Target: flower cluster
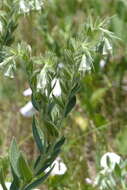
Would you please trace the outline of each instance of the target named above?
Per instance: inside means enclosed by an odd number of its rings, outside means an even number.
[[[33,0],[29,1],[25,0],[20,0],[19,5],[19,13],[28,13],[32,10],[37,10],[38,11],[42,9],[43,5],[43,1],[41,0]]]

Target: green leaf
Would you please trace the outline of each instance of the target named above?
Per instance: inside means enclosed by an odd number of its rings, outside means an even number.
[[[108,89],[106,88],[101,88],[97,89],[92,95],[91,98],[91,102],[95,107],[100,101],[101,103],[101,101],[104,97]]]
[[[54,160],[50,161],[48,161],[43,164],[43,168],[42,166],[36,173],[36,176],[41,175],[50,165],[51,167],[51,163],[52,164]]]
[[[120,167],[116,162],[115,167],[115,173],[120,179],[121,177],[121,168]]]
[[[18,177],[16,175],[13,169],[14,168],[11,168],[12,176],[13,174],[13,179],[12,183],[10,187],[10,190],[17,190],[18,189],[20,185],[20,181]]]
[[[56,144],[55,143],[54,150],[56,150],[60,149],[62,145],[63,145],[65,141],[65,137],[64,136],[62,137],[61,138]]]
[[[63,109],[64,109],[64,105],[60,99],[58,96],[58,98],[53,95],[53,98],[56,104],[58,105]]]
[[[72,112],[71,111],[74,107],[76,103],[76,96],[73,96],[69,101],[66,107],[64,116],[67,117],[68,113]]]
[[[59,134],[58,130],[54,124],[48,121],[44,121],[44,122],[49,133],[50,134],[53,136],[56,136],[56,138]]]
[[[47,178],[51,172],[54,167],[54,165],[45,175],[37,179],[33,182],[25,187],[24,190],[30,190],[36,187],[44,182]]]
[[[44,145],[44,136],[42,130],[38,127],[36,126],[36,122],[35,117],[33,117],[33,121],[32,125],[33,135],[36,142],[38,148],[41,153],[44,153],[44,148],[45,150]]]
[[[31,100],[33,105],[35,109],[39,111],[39,106],[37,101],[34,95],[32,93]]]
[[[80,88],[80,84],[77,82],[74,86],[71,92],[71,97],[72,97],[79,92]]]
[[[19,178],[20,176],[20,175],[18,171],[18,167],[17,166],[20,153],[18,149],[17,144],[15,138],[13,138],[10,148],[9,154],[9,158],[11,165],[11,166],[13,169],[15,173]]]
[[[22,178],[24,182],[30,182],[33,177],[32,171],[29,166],[22,154],[20,152],[20,156],[18,162],[18,166],[21,178]]]
[[[36,160],[34,166],[34,168],[35,170],[38,165],[41,159],[41,155],[39,155]]]
[[[7,190],[4,180],[4,175],[3,170],[4,169],[0,168],[0,184],[2,185],[3,189],[3,190]]]

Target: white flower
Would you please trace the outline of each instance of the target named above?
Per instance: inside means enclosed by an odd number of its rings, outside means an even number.
[[[36,112],[36,110],[33,106],[32,102],[30,100],[25,106],[20,109],[20,113],[25,117],[32,117]]]
[[[67,169],[66,165],[64,164],[60,157],[55,158],[57,159],[52,163],[52,165],[45,170],[46,173],[50,170],[53,165],[55,164],[54,168],[53,169],[50,174],[51,176],[60,175],[64,175],[66,173]]]
[[[115,153],[111,152],[108,152],[104,154],[101,159],[100,163],[101,167],[105,168],[103,169],[109,169],[107,168],[111,169],[114,169],[116,164],[120,164],[121,158],[120,156]],[[109,165],[111,166],[108,166],[108,162],[107,164],[108,160],[109,158]]]
[[[64,68],[64,64],[62,62],[58,64],[58,68],[61,68],[59,69]]]
[[[88,178],[85,178],[85,182],[88,184],[94,185],[93,184],[93,183],[92,179]]]
[[[11,183],[9,182],[5,182],[5,184],[8,190],[10,189]],[[2,186],[0,184],[0,190],[3,190]]]
[[[35,1],[35,9],[37,10],[41,10],[43,5],[43,1],[41,0],[42,1],[36,0]]]
[[[31,88],[29,88],[27,89],[23,92],[24,97],[25,96],[29,96],[33,93],[32,92]]]
[[[48,93],[47,88],[47,73],[46,68],[47,70],[46,66],[45,66],[40,73],[37,78],[37,90],[43,92],[41,93],[45,93],[46,97]],[[51,95],[50,93],[50,98],[52,98],[52,95],[56,96],[60,96],[61,94],[61,90],[60,83],[58,78],[54,78],[51,82],[51,86],[53,89]]]
[[[40,73],[37,77],[37,89],[38,91],[42,90],[45,91],[47,83],[47,77],[46,66],[44,66],[44,67]]]
[[[83,71],[84,72],[92,70],[91,69],[92,62],[92,58],[88,56],[86,56],[85,53],[82,57],[82,59],[79,67],[79,71]]]
[[[1,34],[3,30],[3,26],[1,20],[0,22],[0,32]]]
[[[100,67],[103,68],[105,67],[106,63],[107,62],[103,59],[101,59],[100,62]]]
[[[43,1],[41,0],[30,0],[32,1],[27,0],[23,1],[25,0],[20,0],[19,5],[19,13],[28,13],[32,10],[37,10],[37,11],[41,10],[43,5]]]
[[[4,72],[4,76],[12,78],[14,78],[14,68],[12,64],[10,64],[7,69],[5,73]]]
[[[7,190],[9,190],[11,185],[11,182],[5,182],[5,184],[7,188]],[[0,184],[0,190],[3,190],[2,186]],[[40,190],[38,189],[32,189],[35,190]]]
[[[30,10],[28,6],[29,4],[26,5],[26,2],[24,0],[20,0],[19,5],[20,13],[28,13]]]
[[[61,88],[59,80],[60,79],[54,78],[51,84],[51,85],[53,89],[52,94],[57,97],[61,95]]]
[[[112,54],[112,46],[107,38],[104,38],[104,43],[103,48],[102,55],[105,55]]]

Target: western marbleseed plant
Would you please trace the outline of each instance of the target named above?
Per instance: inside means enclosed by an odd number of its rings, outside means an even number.
[[[47,171],[59,154],[65,141],[65,138],[63,134],[63,129],[64,121],[72,110],[76,104],[76,95],[80,89],[80,82],[85,75],[90,71],[94,63],[94,55],[97,54],[104,59],[110,56],[112,48],[111,43],[111,39],[115,35],[102,27],[105,27],[106,21],[101,22],[97,20],[93,25],[91,18],[90,18],[88,23],[83,26],[77,37],[70,36],[70,37],[65,47],[61,47],[62,57],[57,57],[54,52],[47,52],[43,55],[38,57],[33,56],[32,48],[27,44],[25,42],[15,43],[14,32],[18,26],[18,20],[23,16],[29,16],[29,14],[40,11],[45,11],[46,7],[41,1],[31,1],[31,2],[23,0],[4,0],[0,5],[0,65],[6,77],[14,78],[16,67],[22,66],[26,74],[29,85],[32,91],[31,100],[34,107],[37,111],[33,118],[32,125],[33,136],[38,149],[38,155],[33,165],[29,165],[24,155],[19,149],[14,137],[9,150],[8,160],[9,159],[11,175],[10,179],[11,183],[10,190],[31,190],[35,188],[46,180],[54,166],[49,170]],[[0,170],[0,182],[4,190],[8,190],[5,183],[6,179],[3,162],[1,161]],[[91,37],[87,37],[87,33],[91,33]]]

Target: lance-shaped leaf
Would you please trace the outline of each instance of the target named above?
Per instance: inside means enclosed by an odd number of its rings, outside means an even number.
[[[55,145],[54,148],[55,152],[56,150],[60,150],[62,145],[63,145],[65,141],[65,137],[64,136],[62,137],[61,138]]]
[[[65,109],[65,111],[64,116],[67,117],[68,113],[72,112],[71,111],[74,107],[76,103],[76,96],[73,96],[69,101]]]
[[[54,136],[58,137],[59,133],[58,129],[57,128],[54,124],[50,122],[45,120],[44,123],[50,135],[51,134],[53,136]]]
[[[13,180],[11,186],[10,185],[10,190],[17,190],[18,189],[20,185],[20,181],[18,177],[16,175],[13,169],[14,168],[11,168],[11,172],[13,176]]]
[[[30,184],[25,187],[24,190],[30,190],[36,187],[44,182],[47,178],[51,172],[54,167],[54,165],[46,174],[41,177],[36,179]]]
[[[33,117],[33,121],[32,125],[33,135],[37,145],[38,149],[39,149],[40,153],[44,153],[45,148],[44,147],[44,136],[42,131],[39,127],[35,126],[37,125],[35,117]]]
[[[24,182],[30,182],[33,177],[32,171],[27,162],[21,153],[20,152],[20,156],[18,162],[18,167],[20,175]]]
[[[10,148],[9,154],[9,158],[11,166],[13,169],[15,174],[20,178],[20,175],[18,169],[18,164],[17,166],[18,162],[18,161],[20,153],[18,149],[17,144],[15,138],[13,138]]]
[[[4,169],[0,168],[0,184],[2,185],[3,189],[3,190],[7,190],[4,180],[4,177],[3,170]]]

